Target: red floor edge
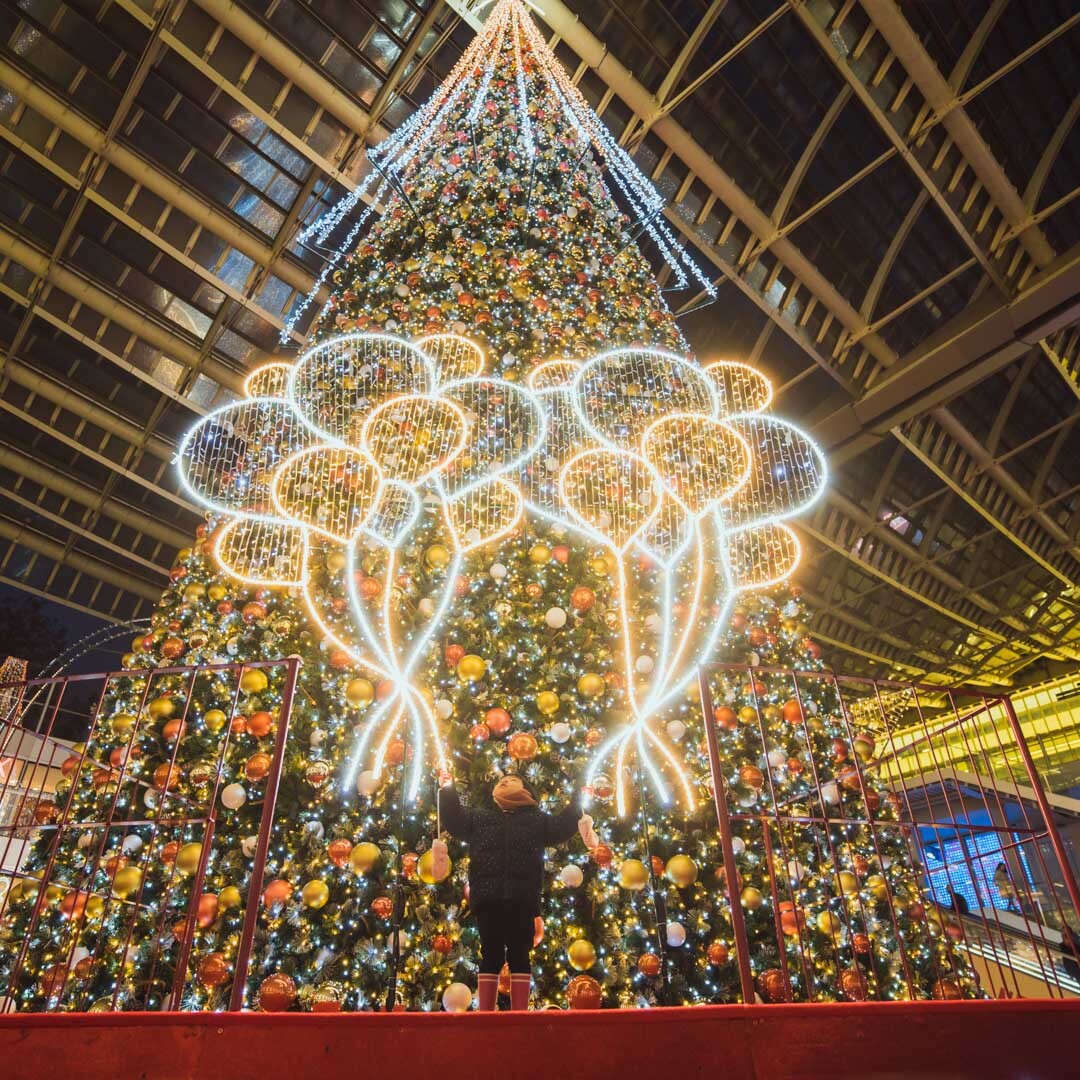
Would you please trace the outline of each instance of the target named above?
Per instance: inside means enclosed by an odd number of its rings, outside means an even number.
[[[0,1017],[0,1075],[15,1080],[50,1077],[224,1078],[270,1080],[307,1076],[332,1077],[533,1080],[576,1078],[723,1077],[741,1080],[825,1078],[967,1080],[1055,1080],[1080,1076],[1080,1001],[989,1001],[985,1002],[745,1006],[616,1011],[449,1015],[445,1014],[91,1014]]]

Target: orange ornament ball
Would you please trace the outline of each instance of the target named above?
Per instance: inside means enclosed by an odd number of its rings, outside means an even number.
[[[186,725],[182,719],[177,718],[166,721],[162,728],[162,737],[168,743],[173,743],[183,736]]]
[[[185,643],[181,638],[174,636],[169,636],[161,643],[161,655],[166,659],[177,659],[183,654],[185,647]]]
[[[806,921],[804,912],[793,903],[789,901],[783,901],[779,906],[781,930],[787,936],[798,937],[805,926]]]
[[[512,758],[519,761],[529,761],[536,757],[539,749],[537,739],[531,733],[521,732],[512,735],[507,744],[507,751]]]
[[[350,840],[343,838],[339,838],[331,841],[328,847],[328,856],[332,864],[337,867],[342,867],[349,861],[349,857],[353,848],[353,844]]]
[[[153,774],[153,783],[156,788],[163,791],[176,786],[179,782],[181,773],[179,767],[167,762],[157,766]]]
[[[288,1010],[296,1000],[297,992],[295,983],[290,976],[280,973],[275,973],[265,979],[259,987],[258,996],[258,1001],[260,1009],[265,1012],[275,1012]]]
[[[590,857],[602,870],[608,867],[612,864],[613,858],[613,853],[611,848],[603,842],[593,847],[590,852]]]
[[[708,946],[707,953],[707,958],[710,965],[715,966],[720,966],[728,962],[730,955],[729,947],[724,942],[714,941]]]
[[[739,770],[739,778],[741,783],[754,790],[761,790],[764,784],[764,775],[761,769],[753,765],[742,765]]]
[[[871,939],[866,933],[857,933],[852,936],[852,947],[854,952],[860,955],[868,955],[871,950]]]
[[[586,612],[594,606],[596,597],[593,590],[585,586],[579,586],[572,591],[571,598],[571,603],[575,610],[582,612]]]
[[[447,935],[440,934],[435,936],[432,942],[432,949],[437,953],[441,955],[446,955],[451,951],[452,945],[451,939]]]
[[[285,879],[275,879],[266,886],[263,895],[263,902],[265,907],[269,908],[286,902],[290,899],[293,892],[293,885]]]
[[[504,708],[494,707],[487,710],[485,714],[484,721],[491,734],[500,737],[504,735],[509,731],[511,724],[511,716]]]
[[[391,899],[385,896],[381,896],[374,899],[371,906],[373,913],[377,916],[384,919],[389,917],[393,909],[393,904]]]
[[[957,1000],[963,997],[963,993],[959,984],[954,979],[941,979],[934,983],[932,990],[932,996],[934,1000]]]
[[[198,925],[204,929],[212,925],[217,919],[219,912],[219,901],[217,895],[207,893],[200,896],[198,905],[197,916]]]
[[[380,581],[373,577],[365,577],[359,584],[359,591],[362,598],[368,600],[373,599],[381,593],[382,587]]]
[[[222,986],[228,981],[230,972],[228,962],[223,954],[218,952],[213,952],[203,957],[199,962],[197,969],[197,979],[205,988],[214,988]]]
[[[785,1000],[788,975],[781,969],[774,968],[765,970],[758,976],[757,983],[758,991],[765,1002],[774,1003]]]
[[[575,976],[568,984],[566,992],[568,1004],[572,1010],[593,1010],[601,1008],[603,998],[601,986],[597,980],[591,976],[584,974]]]
[[[466,654],[464,647],[457,644],[448,644],[444,650],[444,657],[448,665],[455,668],[458,663]]]
[[[350,667],[352,662],[351,658],[348,653],[340,649],[334,649],[329,653],[328,661],[331,667],[338,670],[344,669]]]
[[[781,710],[783,718],[786,722],[793,724],[801,723],[804,717],[803,709],[799,701],[791,699],[784,703]]]
[[[71,755],[64,760],[60,767],[61,774],[65,777],[70,777],[77,769],[80,763],[83,759],[81,755]]]
[[[661,971],[662,965],[659,955],[649,953],[643,955],[639,958],[637,966],[640,973],[646,977],[653,978],[659,975]]]
[[[570,549],[565,545],[557,545],[551,548],[552,557],[557,561],[562,564],[568,563],[570,556]]]
[[[403,740],[399,739],[393,739],[387,747],[386,758],[387,763],[391,765],[399,765],[407,759],[411,760],[412,756],[412,752],[411,748],[407,748]]]
[[[470,736],[475,742],[482,743],[487,741],[491,734],[490,728],[485,723],[477,723],[470,728]]]
[[[180,849],[180,841],[173,840],[165,844],[162,848],[160,854],[160,858],[163,865],[170,866],[175,862],[178,853]]]
[[[841,991],[848,999],[859,1002],[866,1001],[869,995],[869,988],[866,978],[862,972],[856,969],[847,969],[841,972],[839,982]]]
[[[602,740],[603,736],[602,732],[598,729],[593,728],[587,731],[585,737],[585,743],[588,748],[594,748],[599,745]]]
[[[266,613],[265,606],[261,603],[253,601],[244,605],[241,611],[241,615],[244,621],[250,623],[257,621],[265,617]]]
[[[718,726],[725,730],[734,730],[738,724],[738,717],[734,710],[727,706],[722,706],[714,709],[714,718]]]
[[[274,720],[271,714],[265,711],[259,711],[246,718],[246,729],[247,733],[257,738],[262,738],[269,734],[273,728]]]
[[[78,891],[71,891],[64,895],[59,905],[61,914],[65,919],[81,919],[85,911],[90,893]]]
[[[244,773],[247,780],[257,782],[265,779],[270,770],[272,761],[270,754],[263,752],[257,752],[247,759],[244,766]]]

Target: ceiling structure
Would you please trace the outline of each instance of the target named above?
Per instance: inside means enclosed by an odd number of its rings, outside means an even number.
[[[833,666],[848,672],[1005,687],[1077,668],[1080,655],[1080,15],[1071,0],[957,0],[932,4],[873,0],[542,0],[539,21],[584,94],[669,200],[667,217],[719,285],[719,298],[669,293],[699,357],[750,357],[780,387],[778,408],[814,432],[830,451],[831,492],[799,526],[807,552],[800,577]],[[293,303],[313,286],[323,262],[295,238],[365,173],[365,150],[402,122],[447,74],[475,32],[471,0],[9,0],[0,21],[0,579],[116,621],[150,613],[177,549],[187,544],[201,515],[178,493],[170,455],[193,418],[238,392],[245,372],[272,353]]]

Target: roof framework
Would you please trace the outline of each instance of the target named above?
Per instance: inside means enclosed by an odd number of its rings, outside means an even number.
[[[781,406],[828,445],[835,472],[831,494],[802,525],[819,636],[846,670],[1008,686],[1080,661],[1080,17],[1069,0],[987,0],[931,5],[881,0],[544,0],[542,24],[578,86],[669,199],[668,218],[721,286],[718,303],[672,293],[698,354],[751,356],[780,386]],[[198,415],[238,390],[245,371],[271,353],[293,302],[315,282],[322,260],[294,238],[364,173],[364,145],[378,143],[425,99],[472,39],[470,0],[32,0],[0,9],[0,505],[0,578],[118,621],[149,612],[174,551],[186,543],[199,517],[178,493],[169,463],[177,435]]]

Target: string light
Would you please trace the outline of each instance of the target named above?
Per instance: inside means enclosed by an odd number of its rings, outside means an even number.
[[[695,801],[686,769],[649,723],[681,693],[712,652],[735,593],[781,581],[796,569],[799,541],[781,522],[817,499],[826,481],[824,458],[806,434],[783,420],[731,410],[766,407],[772,396],[768,381],[752,368],[728,360],[703,369],[684,357],[654,349],[616,349],[586,361],[552,360],[532,371],[525,387],[484,374],[484,350],[459,334],[432,335],[416,343],[385,334],[351,333],[323,341],[290,365],[267,365],[248,383],[252,390],[283,389],[284,399],[255,398],[216,411],[199,422],[181,444],[181,478],[193,495],[230,521],[219,531],[212,551],[224,569],[249,583],[300,586],[315,620],[354,661],[390,680],[393,687],[368,718],[344,776],[350,788],[371,747],[377,776],[396,732],[406,724],[416,753],[408,790],[418,791],[422,747],[431,743],[437,761],[446,761],[436,718],[413,675],[433,635],[452,608],[455,582],[465,554],[508,535],[528,512],[551,519],[611,553],[616,563],[622,675],[632,713],[629,723],[598,749],[586,776],[591,782],[610,755],[615,756],[617,805],[625,813],[629,753],[635,753],[662,801],[671,797],[657,760],[673,773],[688,805]],[[439,512],[448,542],[445,572],[422,634],[403,642],[392,587],[400,551],[421,519],[423,503]],[[318,609],[312,561],[314,537],[345,546],[344,571],[355,640],[331,631]],[[650,627],[631,625],[632,597],[645,573],[658,573],[662,610]],[[359,590],[360,565],[371,548],[382,553],[387,584],[376,616]]]

